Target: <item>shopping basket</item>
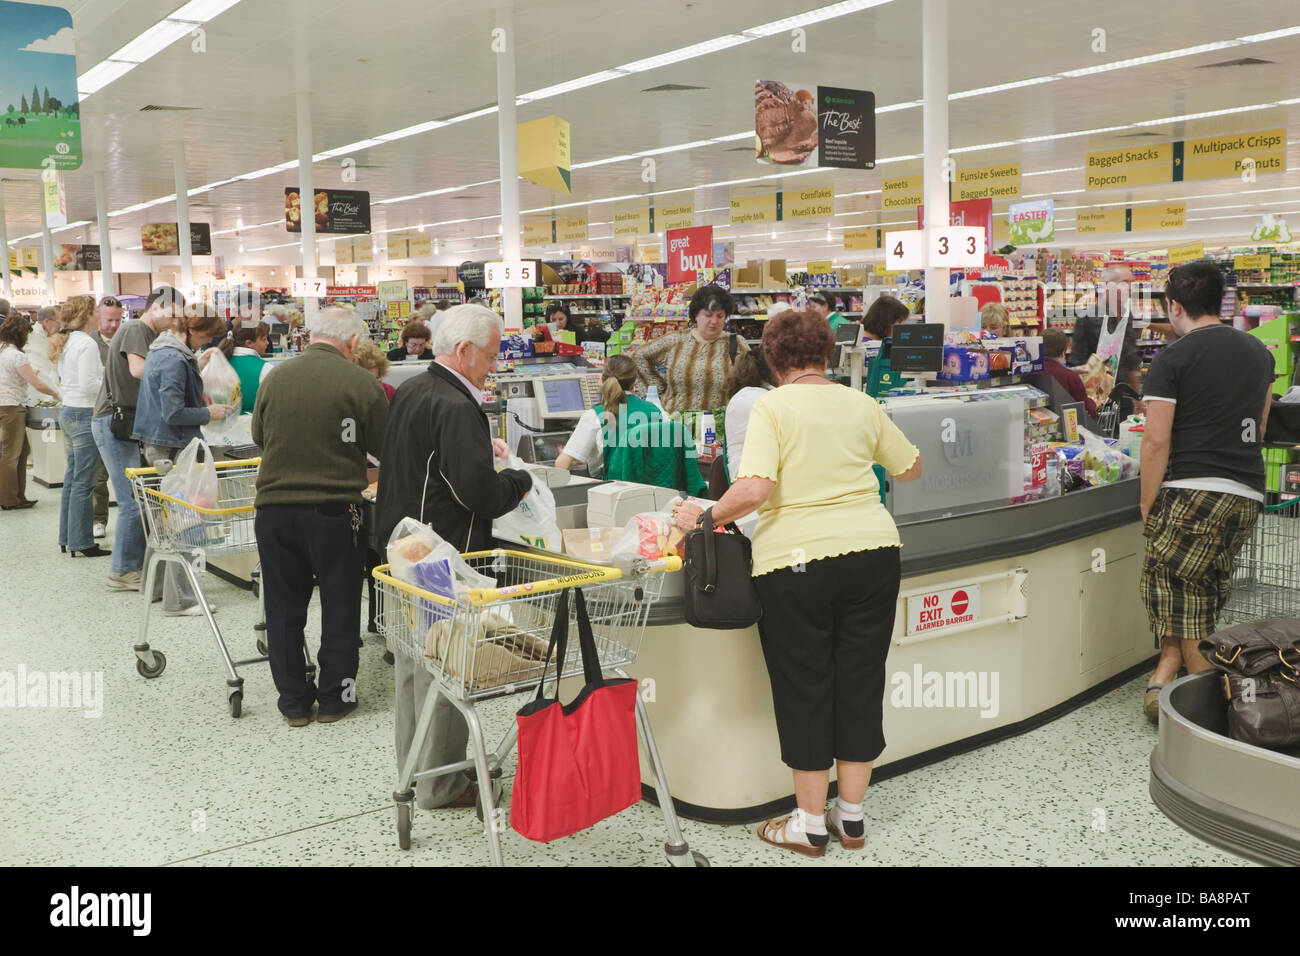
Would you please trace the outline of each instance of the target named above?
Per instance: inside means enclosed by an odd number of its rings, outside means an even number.
[[[213,507],[202,507],[164,493],[160,488],[171,467],[171,462],[159,462],[157,467],[127,469],[150,551],[142,585],[145,609],[138,643],[134,646],[138,672],[147,679],[159,677],[167,665],[164,653],[149,646],[148,635],[152,598],[160,567],[170,562],[181,568],[194,591],[227,670],[228,705],[232,718],[241,716],[243,679],[238,675],[238,666],[268,661],[265,638],[258,636],[257,645],[259,656],[239,661],[232,659],[200,585],[198,573],[204,570],[209,558],[257,551],[254,529],[254,503],[260,458],[215,462],[219,490]],[[266,630],[262,589],[258,587],[259,615],[258,631]],[[314,678],[314,666],[308,657],[308,680]]]
[[[1220,621],[1223,625],[1272,618],[1300,618],[1300,540],[1300,498],[1264,506],[1249,540],[1236,557],[1229,598],[1220,613]]]
[[[393,579],[386,564],[372,571],[379,602],[379,630],[391,640],[395,652],[424,667],[432,677],[394,796],[399,847],[409,850],[415,781],[473,769],[479,782],[480,818],[486,821],[492,865],[503,865],[500,833],[505,827],[505,810],[498,807],[503,765],[515,745],[517,731],[514,722],[496,750],[488,752],[475,707],[477,701],[536,689],[543,678],[546,652],[560,594],[568,588],[582,588],[602,670],[626,678],[623,667],[636,661],[650,609],[662,591],[664,572],[681,568],[675,556],[651,563],[639,557],[619,567],[596,566],[542,554],[508,550],[493,550],[462,555],[475,571],[495,578],[497,587],[471,590],[458,601]],[[444,695],[463,715],[469,727],[473,758],[417,772],[416,763],[429,732],[438,694]],[[637,723],[668,831],[667,857],[676,866],[708,865],[702,854],[690,851],[681,834],[665,773],[644,704],[638,695],[636,706]],[[581,653],[576,641],[569,647],[563,667],[571,674],[582,672]]]

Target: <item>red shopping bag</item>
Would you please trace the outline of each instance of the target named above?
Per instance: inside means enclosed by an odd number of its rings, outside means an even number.
[[[564,707],[557,698],[543,698],[544,684],[539,685],[535,699],[518,711],[518,765],[514,781],[510,818],[513,829],[530,840],[548,842],[586,828],[637,803],[641,795],[635,710],[637,682],[629,678],[605,679],[602,674],[583,592],[575,589],[576,616],[586,684],[574,700]],[[557,688],[567,650],[568,620],[568,590],[560,594],[547,657],[548,666],[552,650],[557,654]]]

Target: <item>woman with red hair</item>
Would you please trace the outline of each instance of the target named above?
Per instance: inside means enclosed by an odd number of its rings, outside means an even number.
[[[869,395],[829,381],[825,372],[836,341],[827,320],[811,312],[790,312],[768,319],[762,338],[763,354],[779,387],[760,398],[753,408],[735,484],[710,510],[683,504],[676,517],[678,528],[723,526],[757,510],[752,572],[763,612],[758,626],[771,685],[783,761],[792,769],[798,808],[788,817],[765,822],[757,831],[764,842],[808,856],[822,857],[833,833],[846,849],[861,849],[866,841],[862,806],[873,762],[885,748],[882,730],[886,655],[891,638],[901,576],[899,531],[882,503],[872,465],[878,462],[900,482],[921,478],[920,453]],[[839,799],[826,813],[830,764],[836,764]]]

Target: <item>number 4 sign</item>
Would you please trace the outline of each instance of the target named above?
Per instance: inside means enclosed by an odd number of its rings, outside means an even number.
[[[925,268],[923,232],[919,230],[885,232],[885,263],[888,271],[906,271]]]

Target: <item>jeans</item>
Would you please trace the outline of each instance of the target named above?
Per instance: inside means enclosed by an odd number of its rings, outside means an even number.
[[[142,459],[138,442],[115,439],[111,431],[111,415],[92,419],[92,433],[104,465],[108,473],[118,505],[117,520],[114,531],[114,543],[111,568],[112,573],[121,574],[142,569],[145,551],[145,534],[130,482],[125,475],[125,469],[141,467]]]
[[[363,558],[360,543],[352,522],[355,504],[259,506],[253,523],[261,562],[261,583],[265,603],[269,665],[279,695],[278,708],[285,717],[308,716],[315,702],[321,715],[344,712],[356,701],[356,680],[359,662],[361,598]],[[303,650],[308,609],[315,581],[319,581],[321,600],[321,637],[317,686],[307,680]]]
[[[92,493],[96,467],[100,459],[91,432],[91,408],[64,407],[60,412],[59,424],[64,436],[67,460],[61,496],[59,544],[71,550],[85,550],[94,546]]]
[[[198,599],[189,583],[184,571],[173,562],[166,562],[162,577],[161,587],[155,578],[154,592],[149,598],[156,601],[161,597],[165,611],[176,611],[198,604]],[[148,465],[153,466],[159,461],[165,459],[175,462],[181,449],[163,448],[145,444],[143,448],[143,454]],[[152,550],[146,547],[144,560],[146,568]]]

